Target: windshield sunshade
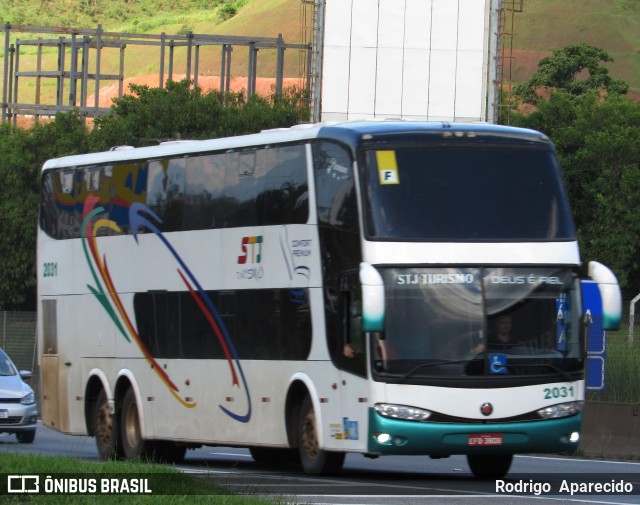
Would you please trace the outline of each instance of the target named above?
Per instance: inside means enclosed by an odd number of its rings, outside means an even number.
[[[581,341],[579,283],[571,269],[547,268],[387,268],[381,270],[385,285],[385,330],[374,343],[373,371],[409,382],[416,377],[450,377],[562,375],[581,371],[583,364],[583,345]]]

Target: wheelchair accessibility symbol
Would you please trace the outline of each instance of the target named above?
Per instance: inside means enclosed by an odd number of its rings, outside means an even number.
[[[507,374],[508,372],[506,365],[507,361],[507,356],[504,354],[489,354],[489,366],[490,374]]]

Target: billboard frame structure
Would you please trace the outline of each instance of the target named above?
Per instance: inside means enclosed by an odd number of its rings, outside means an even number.
[[[522,0],[403,0],[301,0],[303,10],[313,9],[313,16],[303,15],[303,19],[312,18],[313,27],[303,27],[303,41],[311,41],[312,48],[310,67],[311,113],[312,121],[386,117],[431,120],[498,122],[507,103],[500,90],[510,90],[511,71],[514,30],[514,14],[522,11]],[[464,72],[466,61],[475,66],[475,74],[466,82],[462,71],[440,79],[440,84],[431,88],[430,76],[417,76],[423,69],[418,65],[401,67],[397,62],[412,53],[415,61],[426,61],[435,76],[442,72],[442,65],[432,66],[437,46],[448,37],[449,55],[453,55],[450,44],[456,44],[455,61]],[[401,73],[404,80],[415,80],[413,88],[402,82],[394,87],[383,81]],[[448,87],[458,88],[453,107],[447,102]],[[369,74],[358,81],[359,69],[366,68],[365,58],[370,59]],[[371,72],[372,66],[380,67],[380,61],[397,69]],[[395,99],[397,105],[383,110],[378,103]],[[358,111],[351,99],[369,104]],[[468,29],[474,31],[473,47],[469,47]],[[439,61],[447,65],[446,51],[440,51]],[[464,100],[474,113],[462,112]],[[413,99],[421,92],[423,96],[421,106]],[[403,41],[393,40],[393,33],[401,34]],[[424,31],[431,39],[419,41]],[[396,21],[395,31],[391,29],[394,17]],[[422,14],[422,23],[419,18],[414,13]],[[381,92],[375,90],[382,84]],[[469,50],[475,51],[471,58]]]
[[[13,25],[7,23],[0,27],[0,32],[4,32],[4,68],[2,84],[1,122],[12,120],[14,124],[20,115],[43,116],[53,116],[58,112],[78,111],[84,117],[99,117],[110,113],[110,107],[101,107],[99,103],[100,86],[106,82],[117,82],[119,98],[124,94],[123,84],[125,77],[125,51],[127,47],[151,46],[157,48],[159,65],[158,76],[158,87],[163,88],[167,80],[173,80],[176,58],[174,51],[181,48],[186,51],[185,76],[197,86],[201,60],[200,49],[207,46],[218,46],[220,50],[220,62],[219,89],[223,92],[230,91],[231,73],[231,58],[235,47],[246,47],[248,52],[246,93],[248,97],[256,93],[259,50],[271,50],[276,52],[275,75],[275,94],[283,91],[285,50],[292,49],[310,53],[310,45],[285,43],[281,34],[274,38],[262,37],[198,34],[190,32],[185,35],[143,34],[105,32],[100,25],[95,29]],[[119,50],[119,68],[116,74],[105,74],[101,68],[102,52],[109,48]],[[55,103],[42,103],[41,87],[46,79],[56,81]],[[21,53],[23,49],[36,48],[35,69],[24,70],[21,66]],[[33,100],[19,101],[21,85],[24,79],[35,82]],[[55,68],[43,68],[43,51],[46,47],[57,51],[57,63]],[[11,40],[16,34],[33,34],[39,38]],[[88,103],[90,87],[94,88],[94,103]],[[307,87],[311,79],[307,76],[300,76]]]

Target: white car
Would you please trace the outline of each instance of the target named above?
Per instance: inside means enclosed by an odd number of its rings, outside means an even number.
[[[19,443],[31,443],[35,440],[38,412],[33,389],[23,381],[31,377],[31,372],[25,370],[19,371],[4,351],[0,348],[0,433],[14,433]]]

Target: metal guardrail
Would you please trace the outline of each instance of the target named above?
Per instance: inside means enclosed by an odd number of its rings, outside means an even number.
[[[0,311],[0,345],[10,356],[19,369],[33,370],[37,363],[36,354],[36,312],[12,312]]]
[[[101,24],[95,29],[87,29],[5,24],[0,30],[4,35],[4,64],[1,112],[1,121],[15,120],[19,115],[52,116],[61,111],[78,110],[83,116],[94,117],[108,114],[111,108],[99,107],[100,86],[106,81],[118,82],[118,97],[122,97],[125,76],[126,48],[149,45],[158,49],[158,87],[164,87],[165,79],[173,80],[176,59],[175,50],[183,47],[186,51],[185,77],[198,85],[199,67],[201,59],[200,48],[208,46],[218,46],[220,51],[219,89],[223,92],[230,91],[232,54],[235,47],[244,47],[248,48],[247,76],[247,95],[251,97],[256,91],[256,84],[259,50],[269,50],[277,52],[274,72],[276,93],[282,93],[285,51],[292,49],[306,52],[309,59],[311,54],[311,44],[287,44],[280,33],[276,38],[199,34],[189,33],[183,35],[119,33],[103,31]],[[101,69],[103,50],[116,48],[120,52],[118,72],[114,74],[103,73]],[[55,103],[42,103],[42,92],[43,80],[54,80],[56,88]],[[34,84],[35,93],[32,101],[19,101],[20,87],[24,79],[30,79]],[[27,48],[36,48],[35,69],[22,69],[21,56]],[[43,69],[43,49],[57,50],[57,63],[54,69]],[[37,34],[37,38],[12,40],[12,35]],[[94,88],[94,103],[88,103],[90,85]],[[308,87],[310,81],[309,75],[301,76]],[[33,57],[28,61],[33,66]]]

